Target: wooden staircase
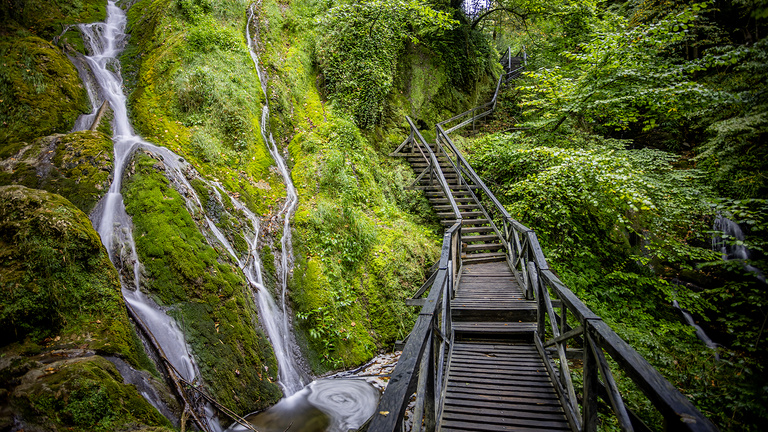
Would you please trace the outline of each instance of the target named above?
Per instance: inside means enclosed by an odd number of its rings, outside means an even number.
[[[466,184],[446,156],[442,155],[437,158],[444,176],[450,188],[451,193],[461,213],[462,219],[462,260],[466,264],[503,261],[507,258],[502,243],[495,231],[491,226],[482,207],[477,201],[471,187]],[[427,171],[412,187],[423,191],[440,220],[443,226],[448,227],[454,224],[455,218],[449,201],[441,187]],[[422,148],[422,152],[401,153],[397,156],[404,156],[418,176],[431,166],[425,156],[427,150]],[[434,152],[435,145],[431,144]]]

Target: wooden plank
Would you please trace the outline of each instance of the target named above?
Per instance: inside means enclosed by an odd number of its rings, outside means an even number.
[[[493,425],[479,424],[455,421],[444,422],[441,428],[441,431],[448,432],[468,431],[483,432],[505,432],[509,431],[516,432],[541,432],[541,429],[537,428],[531,428],[508,425]]]
[[[494,400],[480,400],[468,398],[461,398],[459,394],[453,394],[445,398],[444,405],[488,408],[507,409],[526,411],[533,413],[553,413],[562,415],[565,420],[562,409],[558,406],[518,402],[518,403],[509,402]],[[531,395],[535,395],[535,393],[527,393]]]
[[[444,409],[444,413],[450,413],[472,415],[484,415],[489,417],[501,417],[505,419],[524,419],[553,422],[564,423],[567,428],[567,422],[563,413],[547,411],[541,412],[532,412],[522,409],[524,405],[507,407],[503,406],[497,406],[489,408],[478,406],[473,406],[446,404]],[[446,417],[452,417],[452,414]]]
[[[555,430],[569,430],[568,424],[563,425],[562,421],[544,419],[540,420],[486,416],[451,412],[452,413],[444,413],[443,418],[443,423],[445,424],[451,421],[472,422],[487,424],[512,425],[516,426]]]
[[[514,392],[510,392],[509,389],[500,390],[486,386],[479,385],[470,387],[468,386],[463,387],[449,386],[446,396],[455,397],[470,400],[476,400],[499,401],[513,403],[525,403],[558,407],[562,410],[562,406],[554,390],[548,391],[538,388],[524,389]]]

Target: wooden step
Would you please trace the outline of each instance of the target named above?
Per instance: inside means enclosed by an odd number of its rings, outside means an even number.
[[[490,300],[486,303],[465,301],[454,299],[451,305],[453,323],[454,327],[459,321],[482,322],[491,322],[506,321],[535,323],[537,318],[537,309],[534,301],[513,301],[507,302],[495,300]]]
[[[452,327],[458,339],[464,340],[473,337],[481,337],[485,338],[492,337],[499,337],[532,340],[533,334],[537,327],[537,322],[520,322],[498,321],[489,322],[485,321],[457,321],[452,323]]]
[[[473,226],[489,224],[487,219],[462,219],[462,226],[470,225]],[[450,226],[454,224],[456,220],[450,219],[444,219],[446,220],[441,220],[441,224],[445,226]]]
[[[480,208],[475,204],[458,204],[457,202],[457,207],[461,210],[472,210]],[[432,206],[435,211],[448,210],[452,210],[452,206],[450,204],[447,204],[443,205],[434,205]]]
[[[471,219],[484,218],[485,216],[482,211],[462,211],[461,214],[462,218],[467,219]],[[437,215],[440,218],[444,218],[453,217],[455,213],[451,212],[438,212]]]
[[[506,254],[503,252],[494,252],[490,253],[486,253],[467,255],[462,255],[462,260],[463,264],[470,264],[491,262],[504,261],[506,260]]]
[[[495,234],[483,235],[462,235],[462,242],[466,243],[487,242],[491,242],[498,241],[499,237]],[[463,229],[462,232],[463,234]]]
[[[440,197],[428,197],[429,202],[435,207],[439,205],[449,205],[450,201],[447,199],[443,193]],[[464,196],[460,197],[454,197],[454,201],[458,204],[460,203],[474,203],[474,199],[470,196]],[[476,202],[474,205],[477,206]]]
[[[449,203],[447,196],[441,192],[428,192],[428,191],[424,193],[431,204],[442,203]],[[454,200],[458,203],[459,201],[464,202],[476,202],[472,196],[469,192],[461,192],[457,194],[452,193],[451,195]]]
[[[494,232],[493,228],[490,226],[476,226],[474,227],[463,227],[461,228],[462,238],[463,238],[465,234],[472,233],[483,233]]]
[[[468,254],[473,253],[479,251],[498,251],[503,249],[503,245],[496,243],[485,243],[481,244],[469,244],[463,247],[462,250],[463,252]],[[472,257],[469,254],[468,257]]]
[[[423,185],[415,186],[414,189],[424,190],[426,192],[438,192],[442,193],[442,185],[433,185],[429,184],[427,185]],[[455,184],[457,185],[451,185],[450,189],[454,194],[458,193],[462,193],[469,196],[469,191],[467,185],[461,185]]]

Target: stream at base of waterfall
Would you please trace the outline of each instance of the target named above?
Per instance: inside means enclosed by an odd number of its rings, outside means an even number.
[[[77,122],[75,130],[85,129],[103,101],[107,101],[113,112],[114,172],[111,187],[91,214],[91,219],[112,261],[121,272],[122,291],[127,305],[141,325],[148,330],[156,348],[179,377],[188,382],[200,382],[200,373],[183,333],[172,317],[141,290],[141,265],[133,238],[131,218],[126,212],[121,191],[123,172],[133,153],[140,149],[163,161],[166,176],[187,198],[186,205],[191,212],[205,215],[201,202],[189,180],[190,176],[202,180],[217,194],[225,190],[221,184],[205,180],[181,157],[168,149],[145,141],[133,131],[127,113],[126,97],[123,91],[118,56],[125,46],[126,13],[112,0],[107,3],[107,20],[101,23],[79,25],[89,53],[84,59],[95,83],[85,83],[95,112]],[[259,218],[242,203],[230,195],[231,200],[250,222],[250,228],[243,234],[249,245],[249,254],[240,258],[225,236],[206,215],[202,229],[212,241],[217,241],[237,263],[242,270],[258,307],[260,319],[272,344],[278,363],[278,379],[286,397],[271,409],[248,418],[258,425],[265,418],[288,420],[289,424],[279,429],[345,431],[358,428],[372,416],[377,404],[380,391],[365,380],[338,375],[306,384],[309,375],[300,367],[300,353],[291,331],[290,314],[286,300],[287,283],[293,264],[290,221],[298,201],[288,168],[269,130],[269,108],[265,100],[262,116],[262,137],[286,183],[286,200],[277,217],[283,221],[282,253],[276,263],[280,288],[279,306],[264,285],[258,252]],[[267,81],[259,66],[255,45],[250,36],[249,27],[254,15],[252,7],[248,12],[247,39],[252,58],[266,96]],[[221,431],[218,420],[210,406],[205,406],[205,422],[211,431]],[[158,400],[143,392],[148,401],[162,412],[166,412]]]

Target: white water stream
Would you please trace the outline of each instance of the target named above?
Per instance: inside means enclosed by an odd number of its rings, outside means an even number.
[[[126,212],[121,193],[122,177],[128,160],[139,145],[151,146],[133,132],[127,114],[126,98],[123,92],[119,61],[117,57],[124,47],[125,37],[126,14],[110,0],[107,5],[107,17],[106,22],[78,25],[90,55],[85,58],[98,85],[98,90],[86,85],[93,104],[97,108],[99,97],[107,100],[113,112],[114,173],[109,191],[97,205],[91,216],[92,222],[98,232],[111,260],[118,269],[126,270],[121,277],[123,297],[154,336],[162,353],[185,380],[193,382],[198,378],[199,372],[179,326],[167,313],[139,289],[141,268],[132,234],[132,221]],[[221,430],[216,417],[210,416],[206,420],[213,431]],[[80,121],[75,128],[85,128],[87,122]],[[124,278],[125,273],[132,274],[133,278]],[[157,401],[149,400],[156,406]]]
[[[288,278],[293,266],[293,252],[290,221],[298,202],[298,197],[285,161],[277,147],[270,129],[267,87],[267,77],[259,65],[259,60],[256,50],[254,38],[250,36],[250,25],[254,18],[254,9],[252,5],[248,12],[246,27],[246,37],[250,54],[254,64],[264,95],[264,105],[262,109],[261,128],[261,134],[283,178],[286,188],[286,201],[277,215],[278,219],[282,219],[283,227],[280,260],[275,264],[278,271],[278,280],[280,285],[281,307],[274,316],[273,322],[266,325],[278,361],[280,382],[287,397],[301,390],[306,385],[298,368],[296,346],[292,341],[292,333],[290,329],[290,317],[286,301],[286,295]],[[263,286],[263,281],[259,280],[259,285],[257,295],[261,301],[259,303],[263,307],[274,303],[270,294]],[[276,324],[276,328],[269,327]]]
[[[257,245],[260,228],[258,217],[233,196],[229,197],[233,204],[250,221],[250,228],[242,233],[250,247],[247,256],[241,259],[226,237],[206,214],[198,196],[188,179],[200,178],[221,202],[222,185],[202,179],[190,165],[172,151],[145,141],[134,133],[127,115],[126,97],[123,92],[118,57],[125,44],[126,13],[111,0],[107,4],[107,22],[79,26],[90,55],[85,58],[96,82],[95,86],[86,85],[95,111],[76,122],[75,130],[87,129],[101,103],[106,100],[113,111],[114,173],[109,191],[97,205],[91,216],[92,222],[99,233],[112,261],[121,272],[122,291],[126,301],[153,334],[162,352],[185,380],[193,382],[199,378],[199,371],[181,330],[172,317],[141,291],[141,267],[133,238],[131,218],[126,212],[121,191],[123,175],[131,155],[139,148],[152,153],[161,163],[167,177],[186,200],[187,207],[191,214],[204,215],[204,232],[217,241],[238,264],[249,284],[260,313],[260,318],[272,343],[278,363],[279,382],[287,397],[299,392],[313,394],[313,404],[329,416],[334,427],[345,428],[355,423],[344,420],[360,414],[362,408],[355,408],[353,385],[337,379],[333,385],[314,383],[305,389],[307,374],[298,366],[300,354],[290,329],[290,313],[286,304],[287,282],[293,267],[293,254],[290,221],[299,200],[284,159],[278,149],[269,127],[269,107],[265,100],[262,113],[262,136],[286,184],[286,201],[276,216],[282,222],[281,253],[275,264],[278,271],[280,302],[279,307],[265,287]],[[253,41],[248,35],[248,44],[266,99],[267,78],[260,68]],[[217,419],[211,413],[207,419],[211,430],[220,430]],[[366,396],[364,412],[375,407]],[[249,12],[247,33],[253,16],[252,8]],[[319,402],[317,394],[330,395]],[[150,400],[156,407],[160,402]]]
[[[750,252],[748,248],[741,243],[746,239],[741,228],[737,223],[725,216],[718,213],[713,228],[715,232],[722,232],[725,238],[715,235],[713,236],[712,243],[713,250],[720,251],[724,261],[737,260],[745,261],[750,259]],[[761,282],[765,285],[766,281],[765,275],[760,269],[751,265],[744,264],[744,269],[751,273]]]

